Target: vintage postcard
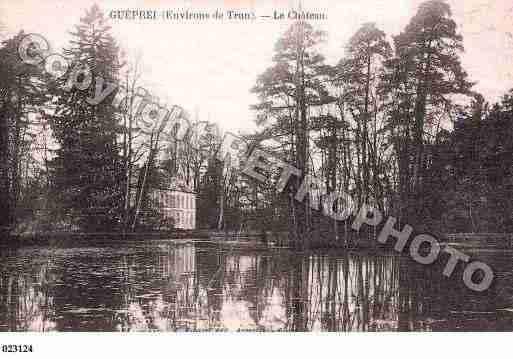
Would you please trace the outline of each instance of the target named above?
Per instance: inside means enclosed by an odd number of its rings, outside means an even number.
[[[0,332],[337,332],[513,331],[513,3],[505,0],[349,0],[345,1],[283,0],[70,1],[0,0]],[[8,335],[1,337],[1,352],[36,352],[30,337],[13,342]]]

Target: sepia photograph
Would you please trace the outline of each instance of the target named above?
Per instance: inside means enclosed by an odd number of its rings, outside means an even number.
[[[160,332],[227,333],[237,340],[245,332],[308,332],[308,339],[329,332],[495,332],[513,332],[513,4],[508,0],[348,0],[344,1],[312,0],[125,0],[0,0],[0,325],[2,353],[36,352],[31,336],[10,340],[7,332]]]

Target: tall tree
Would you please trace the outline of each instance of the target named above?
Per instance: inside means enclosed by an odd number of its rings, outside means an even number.
[[[378,118],[380,107],[377,90],[379,77],[383,62],[391,57],[391,48],[386,39],[385,33],[377,28],[374,23],[366,23],[352,36],[346,49],[346,56],[338,63],[335,83],[342,89],[342,97],[348,113],[347,118],[352,118],[354,123],[352,131],[354,134],[355,160],[353,161],[355,178],[356,195],[358,202],[368,202],[372,191],[370,184],[377,184],[376,176],[378,175]],[[378,196],[374,195],[375,203]]]
[[[25,35],[22,31],[15,36],[2,42],[0,49],[0,214],[0,228],[9,231],[13,229],[16,224],[18,204],[23,193],[23,181],[26,171],[23,171],[24,165],[29,158],[27,149],[31,141],[30,124],[41,110],[43,105],[48,99],[42,72],[37,67],[20,62],[18,51],[18,45]]]
[[[274,64],[258,77],[257,82],[252,91],[259,96],[260,103],[252,107],[257,111],[257,122],[261,127],[261,139],[273,139],[276,145],[272,145],[272,149],[281,152],[282,156],[296,166],[302,172],[302,178],[309,173],[310,149],[310,110],[314,107],[324,104],[323,99],[329,95],[324,79],[329,75],[329,67],[325,65],[323,56],[318,52],[317,47],[323,38],[324,33],[313,28],[308,22],[298,21],[292,25],[278,41],[275,47]],[[297,240],[303,238],[310,226],[308,199],[303,208],[297,207],[291,196],[289,203],[291,235]],[[301,177],[296,182],[291,184],[293,194],[299,186]]]
[[[467,74],[461,66],[459,55],[463,50],[462,37],[456,30],[456,24],[452,18],[449,5],[440,0],[430,0],[421,4],[416,14],[411,20],[402,33],[394,37],[395,56],[388,61],[383,84],[390,97],[389,112],[389,122],[391,130],[391,137],[397,157],[399,176],[399,215],[407,218],[412,224],[422,219],[424,202],[423,189],[429,166],[429,155],[426,151],[428,142],[437,137],[433,132],[439,127],[435,126],[438,116],[451,110],[453,105],[450,95],[459,94],[468,94],[472,85],[467,79]]]
[[[88,66],[92,73],[91,85],[86,91],[73,88],[69,91],[65,90],[65,79],[57,83],[54,88],[56,111],[51,117],[52,130],[60,147],[53,162],[53,167],[55,172],[54,189],[69,213],[80,218],[79,224],[87,230],[97,230],[118,222],[123,206],[123,169],[121,155],[121,147],[118,141],[120,130],[114,108],[106,101],[92,107],[87,101],[88,97],[94,97],[98,79],[102,78],[105,82],[117,83],[119,70],[122,66],[119,59],[119,51],[115,41],[109,32],[110,28],[98,6],[95,5],[89,9],[71,34],[73,37],[68,48],[64,49],[64,54],[74,66]]]

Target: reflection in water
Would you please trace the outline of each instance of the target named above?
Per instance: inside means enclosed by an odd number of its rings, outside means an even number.
[[[109,331],[257,330],[330,331],[447,330],[512,330],[513,266],[510,253],[487,258],[496,266],[497,282],[486,294],[472,293],[463,286],[457,272],[453,281],[442,277],[440,268],[415,265],[400,256],[377,254],[334,254],[326,255],[300,254],[283,251],[244,251],[197,244],[154,243],[113,245],[101,247],[55,248],[39,247],[5,250],[0,255],[0,331],[94,330]]]

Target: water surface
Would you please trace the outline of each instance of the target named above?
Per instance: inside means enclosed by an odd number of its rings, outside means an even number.
[[[486,293],[474,293],[463,286],[459,271],[450,280],[442,276],[440,266],[418,266],[406,258],[390,254],[361,253],[301,254],[280,250],[253,251],[195,243],[184,244],[162,241],[148,241],[58,248],[46,247],[28,247],[16,249],[2,249],[0,255],[0,331],[238,331],[338,331],[513,330],[513,253],[484,253],[485,260],[495,269],[497,280]]]

